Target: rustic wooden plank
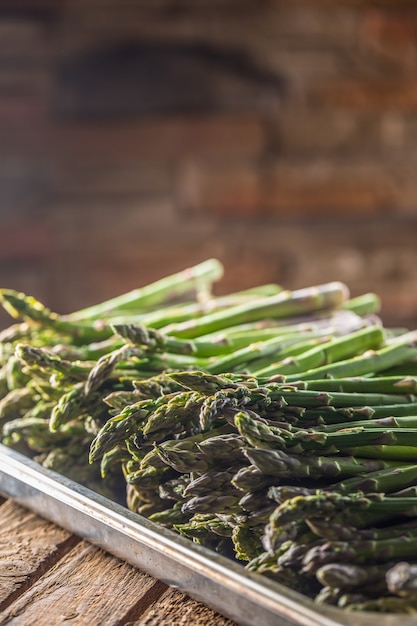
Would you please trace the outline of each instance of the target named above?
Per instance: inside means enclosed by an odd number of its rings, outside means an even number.
[[[39,517],[10,500],[0,505],[0,612],[22,593],[64,554],[74,546],[79,539],[62,529]]]
[[[166,585],[83,540],[77,546],[55,565],[24,594],[13,603],[0,615],[0,624],[26,626],[52,626],[65,624],[114,626],[131,622],[141,616],[154,601],[168,589]]]
[[[211,609],[176,590],[170,588],[166,592],[158,601],[156,604],[152,605],[144,615],[138,620],[134,622],[131,626],[160,626],[164,624],[172,626],[204,626],[235,626],[234,622]]]

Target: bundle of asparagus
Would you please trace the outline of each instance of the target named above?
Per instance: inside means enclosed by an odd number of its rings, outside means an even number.
[[[320,601],[355,610],[417,613],[416,579],[417,495],[417,331],[385,328],[378,316],[380,301],[374,293],[351,298],[346,285],[336,282],[290,291],[271,284],[221,297],[213,296],[213,284],[224,272],[219,262],[213,259],[118,298],[64,316],[53,313],[35,299],[11,290],[0,290],[0,301],[17,322],[0,334],[0,441],[21,451],[43,464],[119,501],[148,518],[245,564],[247,568],[285,583]]]

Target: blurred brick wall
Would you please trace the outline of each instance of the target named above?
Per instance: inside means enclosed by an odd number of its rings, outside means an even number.
[[[151,0],[1,0],[0,17],[0,285],[31,293],[62,313],[123,292],[214,255],[223,261],[227,272],[218,293],[273,280],[291,288],[336,279],[346,281],[354,295],[371,290],[381,294],[386,323],[417,325],[417,3],[403,0]]]

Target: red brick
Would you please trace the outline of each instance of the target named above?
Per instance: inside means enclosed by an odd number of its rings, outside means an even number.
[[[55,184],[59,190],[59,194],[65,197],[70,196],[87,199],[94,203],[98,197],[114,197],[116,202],[118,197],[135,196],[147,197],[152,196],[161,197],[173,194],[174,180],[174,168],[164,161],[151,163],[131,160],[126,163],[102,164],[71,163],[59,169],[55,175]]]
[[[271,167],[267,177],[266,202],[266,211],[271,214],[298,215],[309,214],[320,215],[376,215],[390,205],[394,195],[395,187],[393,180],[378,166],[371,161],[362,161],[352,158],[342,160],[314,159],[284,160]]]
[[[344,216],[376,216],[400,208],[405,214],[413,188],[406,184],[403,161],[388,163],[375,163],[371,153],[367,160],[357,158],[353,150],[350,156],[336,159],[311,157],[308,152],[301,157],[288,158],[271,164],[244,163],[238,164],[234,162],[209,167],[207,163],[198,165],[191,163],[183,170],[179,187],[180,205],[190,210],[196,215],[200,215],[205,211],[225,217],[269,217],[277,215],[288,217],[319,215],[337,218]]]
[[[344,6],[369,8],[370,4],[374,7],[394,8],[403,7],[415,7],[415,0],[343,0],[339,0],[337,4],[338,8]],[[320,7],[325,6],[330,6],[334,9],[335,4],[334,0],[292,0],[292,4],[296,5]],[[272,0],[273,3],[280,5],[283,0]]]
[[[12,62],[17,71],[23,66],[33,68],[47,60],[48,45],[48,41],[45,36],[44,25],[38,20],[22,17],[19,19],[8,18],[3,16],[0,22],[0,58],[3,69],[6,63]],[[3,0],[0,4],[1,9],[3,5]]]
[[[37,94],[25,93],[6,93],[1,95],[0,102],[0,124],[2,133],[14,129],[15,132],[23,129],[28,130],[34,125],[45,124],[47,112],[47,106],[45,100]]]
[[[380,10],[366,11],[363,17],[360,32],[363,47],[379,56],[384,60],[394,63],[396,67],[406,70],[412,70],[416,68],[417,60],[417,10],[415,7],[399,11],[384,11]]]
[[[217,117],[144,118],[140,121],[69,123],[55,124],[49,119],[45,123],[26,125],[17,131],[4,125],[0,127],[0,153],[19,155],[23,154],[37,158],[52,159],[55,164],[111,164],[142,160],[149,163],[158,160],[176,160],[181,157],[209,157],[213,158],[245,156],[258,156],[264,148],[265,140],[262,120],[255,116],[230,115]]]
[[[47,72],[42,70],[24,70],[14,71],[11,67],[5,66],[0,71],[0,155],[15,156],[38,156],[43,154],[45,150],[45,140],[46,136],[45,129],[49,123],[48,118],[50,114],[50,78]]]
[[[307,106],[298,106],[294,104],[284,108],[278,115],[273,127],[279,135],[279,144],[283,153],[289,156],[306,155],[316,158],[320,155],[345,155],[355,153],[360,149],[361,153],[371,153],[381,148],[381,117],[372,112],[368,112],[334,109],[319,109]]]
[[[156,198],[137,198],[118,196],[98,198],[87,197],[82,198],[56,199],[50,219],[53,225],[58,250],[61,255],[72,254],[74,246],[84,258],[93,257],[102,257],[123,258],[131,256],[143,240],[162,237],[165,233],[172,234],[178,226],[178,219],[175,213],[172,199]]]
[[[50,259],[54,244],[54,237],[50,226],[47,221],[42,221],[30,219],[4,223],[1,226],[2,242],[0,248],[0,260],[4,263],[14,262],[27,263],[35,260]]]
[[[23,11],[29,11],[32,13],[42,13],[46,11],[55,11],[65,4],[65,0],[1,0],[1,9],[5,11],[9,10],[14,12]]]
[[[242,163],[232,161],[214,165],[206,163],[199,166],[192,163],[185,165],[182,169],[179,186],[179,201],[185,208],[197,213],[208,210],[221,215],[236,216],[253,215],[259,211],[263,203],[262,187],[257,164],[252,162]]]
[[[335,212],[349,214],[362,214],[375,215],[380,212],[382,203],[378,193],[370,189],[364,188],[360,189],[353,185],[346,184],[330,184],[307,187],[302,189],[281,187],[277,186],[273,195],[269,200],[269,213],[276,213],[292,215],[303,215],[307,214],[316,215],[331,215]]]
[[[372,111],[394,110],[409,111],[417,111],[417,81],[413,78],[403,79],[395,77],[383,77],[381,78],[341,78],[319,84],[311,89],[310,100],[315,105]]]
[[[131,122],[127,121],[111,123],[69,124],[51,127],[47,130],[48,140],[48,150],[59,158],[82,160],[94,159],[98,161],[111,162],[117,160],[140,158],[148,160],[161,159],[171,159],[181,156],[208,156],[213,157],[247,155],[258,155],[264,145],[264,137],[262,123],[257,117],[231,115],[216,117],[185,116],[180,118],[154,118]]]

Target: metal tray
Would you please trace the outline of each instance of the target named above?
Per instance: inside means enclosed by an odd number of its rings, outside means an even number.
[[[244,626],[368,626],[371,621],[378,620],[379,626],[395,626],[400,616],[402,626],[417,626],[417,618],[401,615],[384,615],[368,613],[351,613],[329,606],[320,606],[298,593],[260,575],[247,572],[241,564],[234,562],[157,525],[100,495],[54,472],[47,470],[28,458],[0,444],[0,493],[75,534],[82,537],[166,583],[181,590]]]

